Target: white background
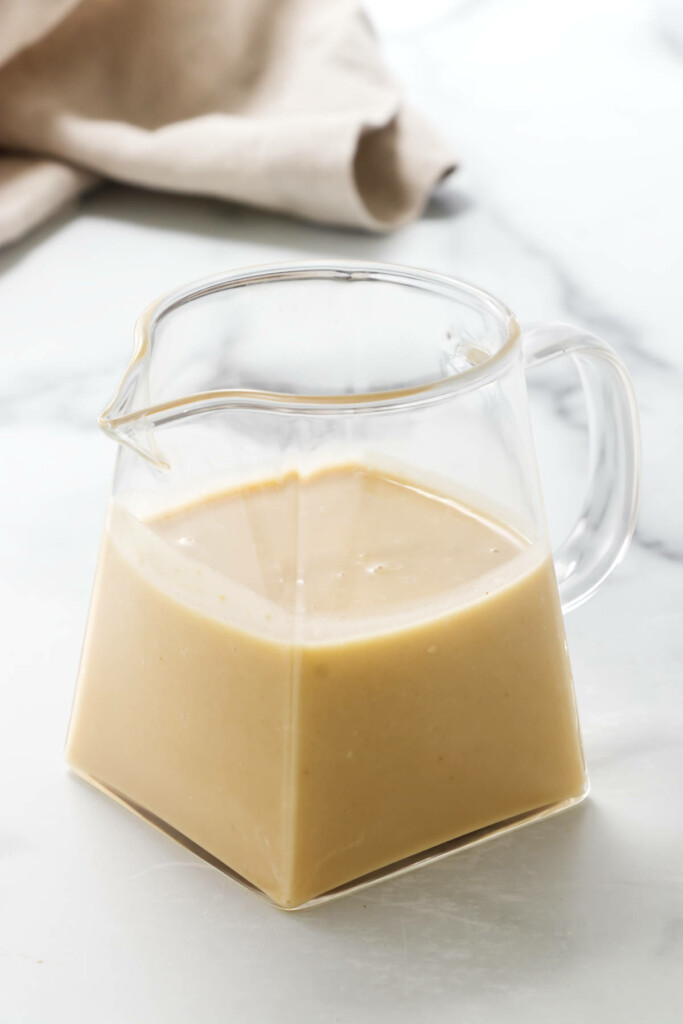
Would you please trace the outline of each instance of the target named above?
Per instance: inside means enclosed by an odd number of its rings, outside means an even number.
[[[422,220],[388,239],[317,228],[204,200],[179,199],[109,187],[0,257],[0,497],[0,596],[3,637],[0,679],[0,1021],[4,1024],[178,1023],[321,1024],[644,1021],[666,1024],[683,1021],[683,750],[682,332],[683,16],[680,3],[609,0],[423,0],[419,3],[373,3],[386,54],[413,101],[428,112],[461,153],[462,169],[441,191]],[[570,616],[568,630],[592,785],[591,800],[575,811],[325,908],[298,915],[279,914],[112,802],[67,774],[62,750],[114,452],[93,425],[130,356],[134,317],[149,300],[172,285],[229,267],[301,256],[360,257],[416,264],[470,279],[496,293],[524,319],[562,318],[596,330],[618,349],[633,374],[641,405],[645,451],[644,507],[635,543],[624,564],[591,602]],[[531,394],[549,518],[558,537],[578,510],[584,455],[579,398],[540,376]]]

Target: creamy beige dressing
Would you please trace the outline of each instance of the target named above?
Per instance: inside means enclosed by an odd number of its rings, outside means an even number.
[[[252,882],[283,906],[295,906],[346,881],[468,832],[583,793],[586,780],[553,565],[547,550],[473,508],[365,466],[343,465],[223,492],[143,524],[115,505],[105,533],[68,743],[68,759],[75,768],[121,798],[155,816]]]

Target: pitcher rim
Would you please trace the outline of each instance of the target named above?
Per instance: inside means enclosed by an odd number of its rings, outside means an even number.
[[[134,332],[134,351],[114,396],[99,416],[98,423],[108,433],[139,420],[153,420],[158,423],[170,418],[177,419],[185,413],[213,409],[220,405],[236,405],[290,413],[309,412],[343,414],[418,406],[478,388],[498,378],[515,356],[521,336],[520,327],[512,311],[500,300],[484,289],[453,276],[400,264],[354,260],[312,260],[308,261],[286,261],[248,266],[198,279],[170,290],[151,302],[137,319]],[[296,394],[259,389],[231,388],[202,391],[128,413],[124,411],[130,389],[131,379],[150,353],[156,326],[177,308],[210,294],[234,288],[277,281],[309,279],[370,280],[416,287],[454,299],[465,295],[496,318],[504,330],[504,339],[501,345],[478,364],[433,380],[404,388],[353,394]]]

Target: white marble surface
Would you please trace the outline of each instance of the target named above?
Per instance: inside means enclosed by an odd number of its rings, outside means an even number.
[[[387,239],[326,230],[208,202],[108,188],[0,258],[0,419],[2,663],[0,697],[0,1020],[2,1024],[245,1023],[320,1024],[648,1021],[665,1024],[683,1021],[683,672],[682,384],[683,350],[679,304],[683,264],[682,188],[683,18],[675,1],[424,0],[419,4],[374,0],[386,52],[411,93],[458,146],[464,168],[440,193],[422,221]],[[94,424],[128,360],[133,320],[146,301],[173,284],[227,267],[305,255],[366,257],[412,263],[467,277],[497,293],[525,319],[562,318],[596,330],[617,348],[631,369],[641,402],[645,464],[642,516],[629,557],[591,602],[571,615],[567,624],[593,790],[590,801],[575,811],[317,911],[280,915],[65,771],[62,748],[114,453]],[[548,513],[558,537],[578,508],[584,456],[580,401],[567,382],[540,378],[532,393]]]

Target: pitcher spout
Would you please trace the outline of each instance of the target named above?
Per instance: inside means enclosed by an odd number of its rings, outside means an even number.
[[[146,414],[150,404],[149,385],[149,360],[151,355],[150,332],[150,323],[152,312],[151,307],[141,315],[136,324],[134,353],[113,397],[98,418],[98,425],[106,435],[134,452],[160,469],[168,469],[168,463],[160,451],[155,439],[153,427]]]

